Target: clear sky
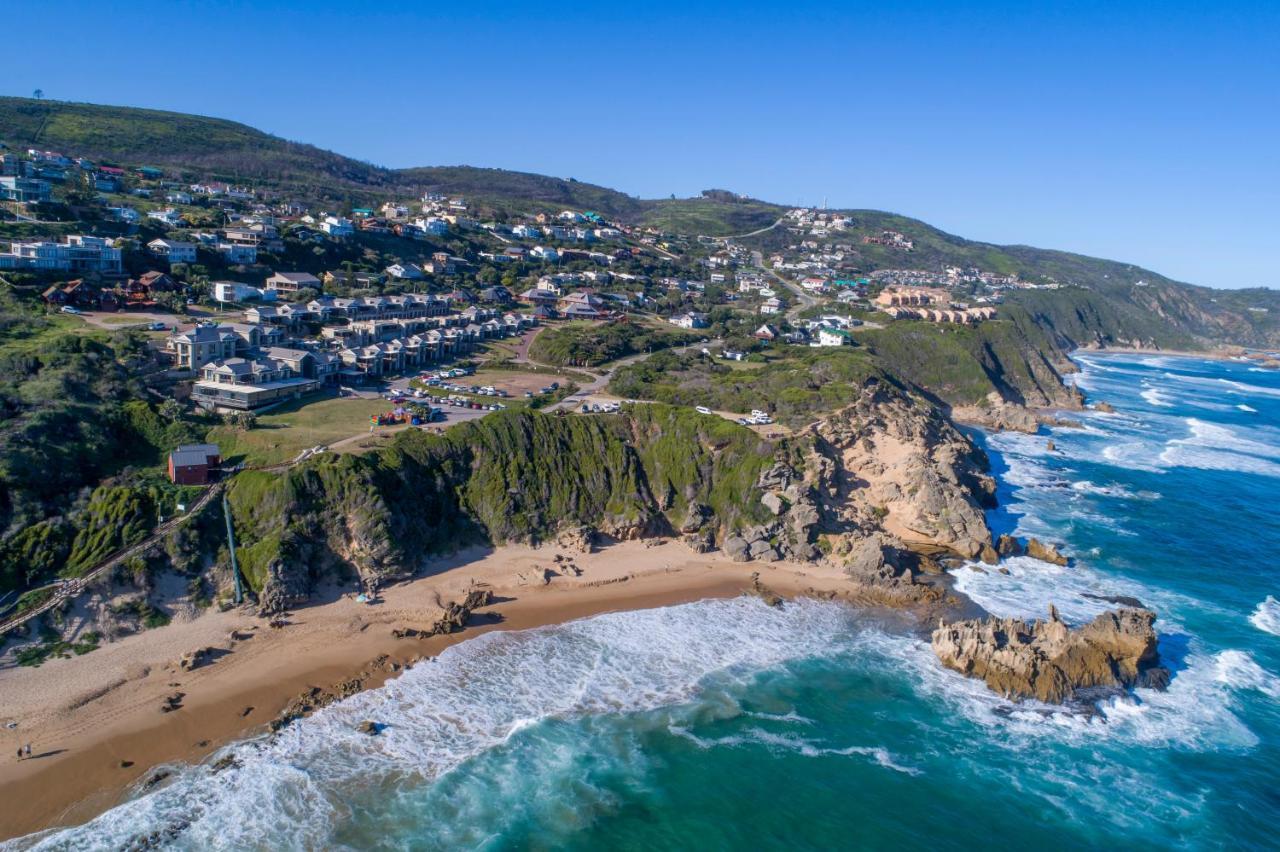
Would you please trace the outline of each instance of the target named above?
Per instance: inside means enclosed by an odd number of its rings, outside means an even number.
[[[465,164],[532,171],[600,183],[643,197],[686,196],[715,186],[778,202],[885,209],[908,214],[969,238],[1065,249],[1135,262],[1182,280],[1222,287],[1280,286],[1280,2],[988,2],[887,0],[881,2],[585,3],[418,2],[377,4],[313,1],[91,3],[44,0],[4,6],[0,93],[137,106],[219,115],[386,166]]]

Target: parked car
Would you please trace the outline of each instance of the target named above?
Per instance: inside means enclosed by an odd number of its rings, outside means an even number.
[[[80,314],[81,312],[79,309],[69,305],[60,308],[61,313],[76,315]]]
[[[694,409],[699,413],[704,414],[710,414],[712,413],[710,409],[704,406],[698,406]]]
[[[150,323],[149,330],[156,331],[164,331],[168,329],[165,323],[158,321]]]

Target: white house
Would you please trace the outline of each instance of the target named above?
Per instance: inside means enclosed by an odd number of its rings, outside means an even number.
[[[553,262],[559,260],[560,256],[558,251],[551,247],[537,246],[529,253],[548,262]]]
[[[413,263],[408,263],[402,264],[398,263],[387,267],[385,271],[389,277],[396,279],[413,280],[421,280],[424,276],[423,270],[417,265]]]
[[[533,239],[538,237],[541,233],[540,229],[535,226],[525,224],[521,224],[512,228],[511,232],[515,237],[525,239]]]
[[[350,236],[354,233],[354,226],[352,222],[344,217],[326,216],[320,224],[320,228],[331,237],[338,238],[344,238]]]
[[[170,264],[179,263],[194,263],[196,259],[196,245],[191,242],[183,242],[157,238],[147,243],[147,249],[151,255],[166,259]]]
[[[240,302],[265,298],[274,299],[275,295],[274,291],[264,291],[251,285],[232,281],[218,281],[213,283],[213,294],[216,301],[223,302]]]
[[[123,206],[121,207],[110,207],[106,208],[106,212],[115,220],[128,223],[135,223],[140,221],[140,216],[137,211],[132,208]]]
[[[193,197],[188,193],[175,190],[166,194],[165,199],[168,203],[175,204],[184,204],[189,205],[193,203]]]
[[[780,299],[773,297],[765,301],[760,305],[759,312],[762,315],[772,315],[781,312],[783,308],[783,304]]]
[[[449,229],[449,224],[444,218],[434,217],[421,218],[417,219],[414,224],[424,232],[431,235],[442,236],[447,234]]]
[[[837,347],[853,343],[851,334],[847,331],[843,329],[824,328],[818,329],[817,345],[823,347]]]
[[[146,214],[149,219],[155,220],[172,227],[182,224],[182,215],[176,210],[170,208],[163,210],[151,210]]]
[[[690,329],[705,328],[707,325],[707,319],[705,315],[697,312],[689,312],[684,314],[674,316],[669,319],[669,323],[685,329]]]

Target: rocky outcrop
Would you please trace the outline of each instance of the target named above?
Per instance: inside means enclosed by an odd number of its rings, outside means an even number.
[[[1060,552],[1055,545],[1041,542],[1035,538],[1029,538],[1026,544],[1025,552],[1027,556],[1042,561],[1057,565],[1064,566],[1069,563],[1069,558]]]
[[[1122,609],[1100,614],[1092,622],[1075,629],[1068,628],[1051,605],[1048,620],[1028,623],[1023,620],[987,618],[939,625],[932,635],[932,648],[943,664],[968,676],[982,679],[994,690],[1009,697],[1030,698],[1057,704],[1078,696],[1081,690],[1109,689],[1113,690],[1136,686],[1165,687],[1170,673],[1159,665],[1154,612],[1141,609]]]
[[[202,647],[186,653],[181,656],[177,662],[177,668],[182,671],[187,672],[201,667],[207,664],[213,660],[215,653],[215,649],[211,647]]]
[[[561,531],[557,536],[556,543],[561,547],[583,553],[592,553],[596,540],[596,530],[588,526],[574,526]]]
[[[810,459],[811,483],[834,527],[852,532],[881,531],[912,549],[947,551],[972,559],[992,543],[983,508],[994,505],[995,481],[986,474],[986,456],[935,409],[882,383],[875,383],[866,388],[856,403],[810,428],[818,458]]]

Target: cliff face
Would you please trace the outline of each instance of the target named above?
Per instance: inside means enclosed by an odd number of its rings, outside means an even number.
[[[1048,620],[1029,623],[1019,619],[980,619],[941,625],[933,632],[932,647],[943,664],[966,675],[984,680],[992,689],[1007,696],[1031,698],[1058,704],[1075,696],[1078,690],[1101,688],[1117,689],[1139,685],[1161,688],[1168,684],[1169,672],[1158,665],[1154,613],[1141,609],[1125,609],[1104,613],[1080,628],[1070,630],[1051,606]]]
[[[866,388],[856,403],[812,427],[816,451],[830,463],[818,465],[821,490],[828,495],[827,505],[837,521],[864,531],[875,529],[915,550],[946,551],[969,557],[977,556],[992,540],[982,511],[994,501],[995,481],[985,473],[986,456],[937,411],[879,382]]]
[[[303,599],[318,576],[334,569],[352,571],[364,579],[393,580],[413,574],[433,555],[472,543],[543,542],[569,532],[583,539],[598,533],[619,539],[678,534],[697,551],[719,547],[736,560],[831,560],[886,586],[914,585],[910,559],[899,559],[902,549],[975,556],[992,543],[981,509],[994,491],[982,454],[934,409],[883,382],[872,382],[853,405],[792,438],[772,442],[741,426],[682,408],[644,404],[612,417],[559,417],[526,413],[499,414],[434,435],[415,430],[401,434],[386,450],[362,456],[322,456],[279,474],[242,473],[229,489],[244,573],[265,607],[277,610]]]

